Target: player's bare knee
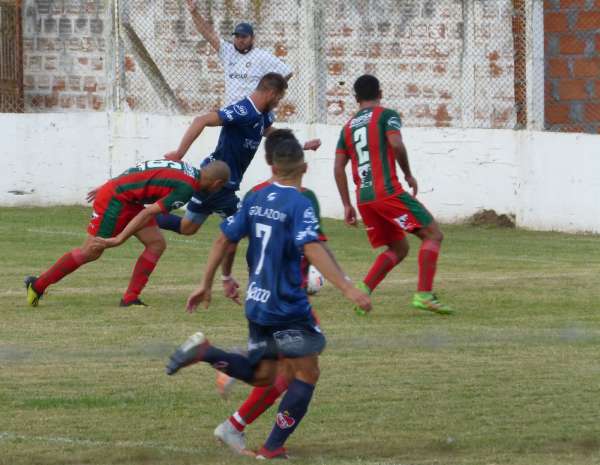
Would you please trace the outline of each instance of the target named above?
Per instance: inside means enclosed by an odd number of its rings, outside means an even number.
[[[181,222],[180,229],[180,234],[185,235],[192,235],[196,233],[200,227],[200,225],[190,222],[184,220]]]
[[[166,240],[162,237],[159,239],[157,239],[148,244],[147,247],[153,254],[160,256],[166,250],[167,246]]]

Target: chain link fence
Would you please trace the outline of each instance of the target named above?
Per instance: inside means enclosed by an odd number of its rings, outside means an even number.
[[[21,32],[20,28],[21,22],[19,2],[12,2],[0,1],[0,112],[23,112],[24,107],[23,90],[23,71],[21,47]]]
[[[448,0],[361,0],[353,1],[331,0],[298,2],[294,0],[240,1],[215,0],[197,3],[197,13],[210,22],[221,40],[232,41],[231,33],[238,22],[247,21],[255,26],[255,45],[285,62],[293,72],[287,96],[278,108],[278,120],[340,124],[350,116],[356,107],[352,92],[353,80],[364,72],[376,75],[381,81],[386,105],[398,109],[406,126],[517,128],[526,125],[525,12],[523,2],[507,0],[472,1]],[[124,106],[135,111],[195,113],[216,109],[226,103],[224,62],[209,41],[196,28],[185,0],[120,0],[120,22],[123,53],[121,75],[124,91]]]

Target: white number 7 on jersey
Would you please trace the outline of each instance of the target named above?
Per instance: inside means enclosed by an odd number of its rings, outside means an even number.
[[[262,238],[261,253],[259,261],[254,273],[255,275],[259,275],[262,269],[264,261],[265,251],[270,238],[272,230],[272,226],[260,223],[256,223],[256,237],[260,239]]]

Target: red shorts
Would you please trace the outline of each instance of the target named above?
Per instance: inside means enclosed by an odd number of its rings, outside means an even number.
[[[377,248],[405,238],[406,233],[428,226],[433,221],[433,217],[421,203],[405,191],[404,193],[364,204],[359,204],[358,208],[364,222],[369,240],[373,248]]]
[[[88,226],[87,231],[90,235],[106,238],[114,237],[120,233],[126,226],[138,213],[144,209],[144,205],[135,204],[121,201],[117,198],[112,184],[106,182],[99,190],[94,201],[92,217]],[[147,226],[157,225],[156,220],[153,218],[148,221]]]

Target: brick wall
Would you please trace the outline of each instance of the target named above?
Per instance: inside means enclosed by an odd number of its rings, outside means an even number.
[[[545,125],[547,129],[560,131],[600,133],[600,0],[544,0],[545,59]]]
[[[305,2],[293,0],[272,0],[268,2],[236,2],[216,0],[198,3],[204,15],[211,18],[220,34],[228,40],[234,23],[243,20],[254,22],[258,46],[273,52],[291,65],[294,72],[287,98],[280,105],[278,118],[290,121],[305,121],[310,117],[320,122],[339,124],[347,118],[356,107],[352,92],[352,83],[357,76],[366,72],[376,74],[382,82],[386,104],[399,110],[407,126],[514,128],[516,123],[514,88],[514,64],[512,24],[513,5],[511,0],[494,0],[472,3],[469,10],[463,11],[464,2],[455,0],[404,0],[400,3],[375,0],[338,0],[316,1],[314,48],[302,47],[308,36],[301,10]],[[196,33],[187,9],[178,0],[158,0],[154,2],[132,2],[137,7],[130,9],[130,21],[169,85],[185,108],[195,113],[218,107],[223,101],[223,74],[217,57],[209,44]],[[166,111],[139,63],[126,43],[126,105],[137,111]],[[311,58],[316,67],[315,72],[310,68]],[[313,91],[317,98],[312,103]]]
[[[109,61],[108,48],[111,26],[111,14],[109,0],[24,0],[22,4],[24,85],[26,111],[31,112],[75,111],[106,110],[109,91],[106,83],[111,72],[107,63]]]

